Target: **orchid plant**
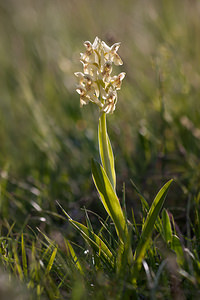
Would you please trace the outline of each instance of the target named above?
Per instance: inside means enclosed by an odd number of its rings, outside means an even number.
[[[84,42],[84,46],[86,47],[86,52],[81,54],[81,61],[83,65],[83,69],[84,73],[80,72],[75,73],[79,81],[76,91],[80,94],[80,105],[82,106],[92,102],[96,104],[100,108],[99,131],[99,147],[102,164],[111,183],[115,190],[116,180],[114,166],[114,161],[111,147],[107,132],[106,123],[106,114],[113,113],[115,109],[117,101],[117,90],[120,90],[122,82],[126,74],[123,72],[116,76],[111,76],[113,63],[118,66],[123,64],[122,60],[116,51],[120,48],[120,43],[115,43],[110,48],[107,44],[96,37],[93,44],[88,41]]]
[[[102,229],[99,234],[95,234],[86,211],[86,226],[74,220],[63,210],[72,225],[80,232],[83,237],[91,246],[95,254],[103,263],[120,272],[122,264],[125,260],[131,271],[131,282],[135,287],[137,283],[137,278],[151,238],[154,227],[162,234],[162,229],[160,224],[159,214],[165,199],[168,190],[172,180],[168,181],[159,192],[153,202],[150,208],[143,197],[142,201],[148,211],[146,218],[143,224],[139,242],[135,249],[132,249],[130,235],[131,230],[135,227],[135,231],[139,232],[135,223],[131,224],[123,210],[116,192],[116,175],[115,170],[114,157],[110,141],[107,133],[106,116],[114,112],[117,101],[117,91],[120,90],[122,82],[125,76],[125,72],[112,76],[112,64],[118,66],[123,64],[122,60],[117,52],[121,43],[115,43],[110,48],[107,44],[96,37],[92,45],[89,41],[83,42],[86,50],[81,56],[80,60],[83,65],[83,72],[74,73],[78,80],[78,84],[76,90],[80,95],[80,107],[91,102],[99,107],[99,120],[98,133],[99,151],[101,160],[101,164],[94,160],[92,162],[92,172],[93,180],[105,209],[111,219],[118,237],[117,248],[113,249],[102,235]],[[75,264],[79,271],[83,272],[81,265],[70,243],[68,241],[68,249]]]

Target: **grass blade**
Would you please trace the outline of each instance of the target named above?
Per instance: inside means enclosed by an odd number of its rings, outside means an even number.
[[[183,248],[181,244],[180,239],[179,240],[178,236],[174,235],[172,237],[172,250],[174,250],[176,254],[177,259],[177,263],[180,265],[183,265],[184,261],[184,255]]]
[[[84,274],[83,270],[76,254],[70,242],[66,239],[65,238],[65,243],[68,254],[70,255],[75,265],[82,275],[83,274]]]
[[[47,274],[45,275],[49,274],[50,270],[51,270],[56,256],[57,250],[57,248],[55,247],[51,256],[49,262],[47,266],[46,271],[45,273]]]
[[[87,226],[90,231],[93,232],[93,228],[91,223],[86,209],[83,210],[85,210],[86,220]]]
[[[90,231],[87,227],[80,223],[73,220],[61,206],[58,202],[57,202],[60,207],[64,213],[67,217],[69,221],[75,228],[75,229],[79,231],[82,236],[98,254],[100,249],[101,249],[101,253],[104,259],[112,265],[113,268],[114,264],[114,258],[113,254],[106,245],[95,233]]]
[[[95,233],[90,231],[87,227],[82,224],[71,219],[69,219],[69,222],[80,232],[83,237],[90,245],[96,253],[110,264],[111,264],[113,268],[114,264],[113,263],[114,259],[113,255],[112,253],[106,245]]]
[[[17,248],[16,244],[13,244],[12,251],[13,251],[14,261],[14,271],[15,269],[14,273],[19,275],[20,280],[23,281],[24,277],[24,274],[22,269],[21,266],[19,256],[18,258]]]
[[[149,206],[148,203],[140,191],[136,185],[131,178],[130,180],[133,187],[140,199],[143,209],[143,211],[147,211],[149,210]]]
[[[25,278],[26,276],[27,278],[28,272],[27,261],[25,248],[24,239],[23,232],[21,235],[21,243],[22,259],[22,264]]]

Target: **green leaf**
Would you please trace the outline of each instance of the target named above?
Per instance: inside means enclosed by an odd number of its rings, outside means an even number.
[[[82,275],[83,274],[84,274],[83,270],[77,256],[76,255],[76,254],[72,246],[68,240],[67,239],[63,240],[65,241],[66,247],[68,252],[71,256],[75,265]]]
[[[100,258],[101,257],[113,267],[114,265],[114,258],[112,253],[106,245],[95,233],[90,231],[87,227],[82,224],[78,222],[73,220],[70,217],[69,221],[81,234],[83,237],[90,245],[94,250],[95,252],[99,254]]]
[[[57,252],[57,248],[55,247],[51,256],[48,264],[46,270],[45,274],[47,275],[50,271],[52,268],[55,258]]]
[[[136,185],[133,181],[132,179],[130,180],[133,187],[139,197],[144,211],[148,211],[149,210],[149,206],[148,203],[140,191]]]
[[[28,274],[27,261],[25,248],[24,241],[23,232],[21,235],[21,245],[22,257],[22,261],[23,269],[25,277],[27,277]]]
[[[93,232],[93,228],[91,223],[86,209],[84,207],[86,217],[86,221],[88,229],[92,232]]]
[[[144,197],[141,192],[133,181],[134,180],[130,180],[133,187],[140,199],[142,205],[143,213],[143,217],[144,215],[146,216],[149,210],[149,205],[148,203]],[[160,218],[161,217],[158,217],[155,223],[155,229],[159,232],[161,233],[162,229],[162,224]],[[144,222],[143,225],[144,227]]]
[[[169,216],[166,210],[167,209],[163,209],[162,214],[162,231],[163,237],[167,244],[168,243],[172,241],[172,232],[170,220]]]
[[[126,202],[126,196],[125,183],[123,183],[123,188],[122,193],[123,191],[122,202],[122,207],[125,218],[127,219],[127,215]]]
[[[70,223],[79,231],[82,236],[90,245],[94,250],[102,255],[104,259],[112,265],[112,268],[114,265],[114,258],[112,253],[106,245],[95,233],[90,231],[87,227],[80,223],[73,220],[67,213],[60,205],[59,202],[58,204],[64,213],[67,217]]]
[[[172,238],[172,248],[171,246],[172,250],[176,251],[175,252],[177,257],[177,262],[180,266],[181,265],[184,263],[184,254],[182,246],[179,238],[177,237],[179,236],[173,235]]]
[[[134,212],[132,208],[131,210],[132,214],[133,226],[135,233],[139,239],[140,235],[141,234],[139,234],[136,222]]]
[[[121,242],[125,242],[126,239],[128,235],[128,231],[125,217],[123,212],[118,198],[107,176],[105,171],[99,163],[93,160],[92,161],[92,173],[94,182],[96,187],[98,191],[102,202],[107,212],[113,221],[115,226],[116,231]]]
[[[14,256],[14,268],[15,266],[14,270],[16,273],[17,274],[18,274],[21,281],[25,278],[24,277],[23,271],[21,267],[20,260],[18,256],[17,250],[17,246],[16,243],[14,243],[12,248]]]
[[[140,240],[136,248],[134,256],[134,262],[133,279],[133,283],[136,283],[137,274],[141,267],[142,261],[145,255],[154,227],[156,221],[158,217],[166,196],[169,188],[173,180],[170,180],[163,186],[155,198],[148,213],[146,220],[143,227]]]
[[[114,157],[111,144],[108,135],[106,125],[106,114],[104,113],[103,112],[101,116],[99,119],[98,134],[99,146],[99,150],[102,164],[105,171],[115,191],[116,185],[116,177],[114,163]]]

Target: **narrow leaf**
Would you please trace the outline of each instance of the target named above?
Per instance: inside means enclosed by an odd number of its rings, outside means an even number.
[[[83,274],[84,274],[83,270],[77,256],[76,255],[76,254],[70,242],[66,239],[65,240],[65,244],[68,252],[72,258],[74,263],[75,263],[75,265],[82,275]]]
[[[172,250],[174,250],[176,254],[177,258],[177,262],[180,266],[181,265],[184,263],[184,255],[182,246],[179,238],[177,237],[179,236],[173,235],[172,238]]]
[[[132,180],[130,180],[132,185],[134,189],[138,195],[140,199],[142,205],[143,213],[145,213],[145,216],[149,210],[149,205],[147,201],[144,197],[141,192]],[[162,226],[161,222],[160,217],[158,217],[155,223],[155,228],[160,234],[162,230]],[[144,224],[143,225],[144,227]]]
[[[22,257],[22,261],[23,269],[25,277],[27,277],[28,274],[27,261],[25,248],[24,241],[24,237],[22,232],[21,239],[21,245]]]
[[[19,258],[18,256],[16,244],[14,244],[12,250],[13,250],[14,258],[14,262],[16,273],[18,273],[19,277],[21,281],[25,278],[24,277],[23,271],[21,267]]]
[[[113,260],[114,260],[112,252],[109,249],[106,245],[95,233],[90,231],[87,227],[80,223],[73,220],[62,207],[58,202],[57,203],[67,217],[70,223],[79,231],[82,236],[90,245],[96,252],[99,252],[99,247],[101,247],[101,253],[105,260],[111,264],[113,268],[114,265]]]
[[[141,235],[139,234],[136,222],[134,213],[133,209],[131,210],[132,214],[133,225],[135,233],[137,236],[138,237]]]
[[[94,250],[96,253],[100,253],[100,257],[101,257],[105,260],[110,264],[112,265],[112,267],[114,266],[113,261],[114,258],[112,253],[103,241],[94,233],[90,231],[87,227],[82,224],[71,219],[69,219],[69,222],[80,232],[83,237],[90,245]]]
[[[162,207],[169,188],[173,180],[170,180],[164,185],[158,193],[153,202],[149,211],[145,222],[142,231],[140,240],[136,248],[134,256],[134,260],[135,264],[133,272],[133,282],[135,283],[136,278],[138,272],[141,267],[142,261],[145,255],[151,235],[153,231],[156,220]]]
[[[85,210],[86,220],[87,226],[90,231],[93,232],[93,228],[91,223],[86,209],[83,210]]]
[[[54,248],[53,252],[51,256],[48,264],[46,270],[46,274],[48,274],[52,268],[55,258],[57,252],[57,248]]]
[[[170,220],[168,213],[167,213],[166,209],[163,209],[162,216],[162,229],[163,237],[167,244],[168,243],[172,241],[172,232]]]
[[[126,204],[126,196],[125,183],[123,183],[123,188],[122,193],[123,191],[122,203],[122,207],[125,218],[127,219],[127,215]]]
[[[128,231],[126,221],[118,198],[107,176],[105,171],[98,162],[92,160],[92,173],[94,182],[96,187],[98,191],[102,202],[107,212],[113,221],[115,225],[115,228],[120,240],[124,243],[128,233]]]
[[[143,210],[147,210],[147,211],[149,210],[149,206],[148,203],[140,191],[136,185],[133,181],[132,179],[130,180],[132,185],[134,189],[138,195],[142,204]]]

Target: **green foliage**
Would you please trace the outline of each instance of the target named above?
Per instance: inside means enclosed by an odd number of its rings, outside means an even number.
[[[155,198],[149,211],[142,229],[140,240],[136,248],[134,256],[134,261],[135,265],[134,266],[135,270],[133,272],[133,280],[137,279],[138,274],[137,273],[140,268],[145,255],[146,251],[148,248],[149,241],[153,231],[155,223],[156,222],[159,215],[161,209],[164,203],[165,199],[167,193],[172,180],[170,180],[163,186]]]
[[[163,209],[162,214],[162,229],[163,237],[166,242],[167,243],[171,243],[172,241],[172,230],[169,216],[166,210],[167,209]]]
[[[103,169],[99,163],[93,160],[92,163],[92,169],[93,179],[100,196],[102,202],[108,214],[114,222],[117,233],[119,237],[120,241],[124,243],[127,238],[128,230],[127,231],[127,226],[124,214],[120,205],[119,199],[117,197],[104,169]]]
[[[71,224],[78,230],[83,237],[90,245],[98,256],[101,258],[107,263],[111,264],[112,267],[113,265],[113,255],[109,249],[103,241],[92,231],[88,228],[82,224],[73,220],[67,215]]]

